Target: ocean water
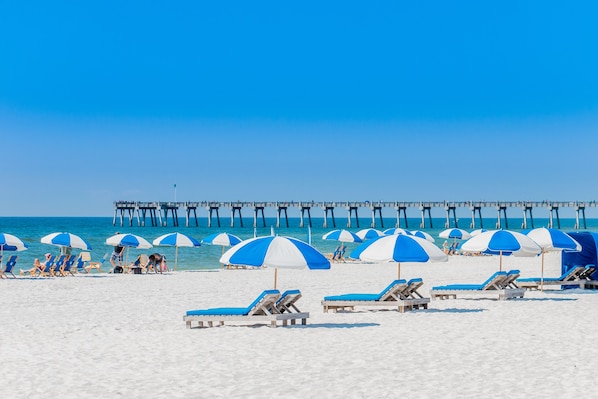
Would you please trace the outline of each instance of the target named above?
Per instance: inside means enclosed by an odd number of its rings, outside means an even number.
[[[35,258],[42,258],[44,253],[49,252],[57,254],[60,248],[50,245],[40,243],[41,237],[54,232],[68,232],[79,235],[92,245],[92,260],[100,260],[105,253],[111,253],[112,247],[105,244],[105,240],[117,232],[137,234],[151,242],[160,235],[176,231],[190,235],[200,240],[209,235],[218,232],[226,232],[237,235],[242,239],[268,235],[272,233],[283,236],[289,236],[308,241],[308,227],[300,227],[300,218],[289,218],[289,228],[282,219],[282,227],[276,227],[276,218],[266,218],[266,228],[259,219],[257,228],[253,228],[253,218],[243,218],[243,228],[236,218],[234,227],[230,227],[230,219],[221,218],[221,227],[214,226],[208,227],[207,218],[198,218],[199,226],[186,227],[184,218],[179,219],[179,227],[173,227],[171,219],[168,226],[156,227],[147,226],[139,227],[135,219],[132,226],[120,226],[119,222],[113,227],[113,217],[0,217],[0,232],[16,235],[29,245],[28,250],[17,253],[19,257],[17,270],[21,268],[29,268]],[[179,248],[177,270],[191,270],[216,269],[220,267],[219,260],[223,250],[220,246],[203,245],[198,248]],[[323,228],[323,218],[312,218],[311,237],[311,244],[323,253],[331,253],[338,246],[339,242],[322,240],[322,235],[335,228],[329,218],[327,227]],[[174,264],[175,247],[155,247],[147,250],[129,249],[127,259],[132,262],[139,254],[158,252],[166,256],[171,270]],[[426,219],[426,227],[421,229],[435,237],[437,246],[441,246],[444,240],[437,237],[445,227],[445,218],[432,218],[432,228]],[[401,227],[411,230],[420,229],[421,220],[417,218],[409,218],[405,227],[403,219]],[[384,227],[380,227],[380,219],[376,220],[377,228],[382,230],[396,226],[396,218],[383,218]],[[565,231],[574,231],[575,219],[560,219],[561,229]],[[510,218],[508,222],[508,229],[516,231],[521,231],[522,219]],[[356,227],[354,219],[349,230],[356,232],[361,229],[370,227],[371,220],[360,220],[360,226]],[[598,232],[598,219],[586,219],[587,228],[582,230]],[[484,228],[490,229],[495,228],[497,218],[486,218],[482,220]],[[534,227],[548,227],[548,219],[534,219]],[[346,228],[347,220],[336,218],[336,228]],[[469,220],[458,221],[460,228],[470,231]],[[348,243],[348,253],[359,244]],[[107,263],[105,270],[110,269]],[[80,251],[74,250],[75,255]]]

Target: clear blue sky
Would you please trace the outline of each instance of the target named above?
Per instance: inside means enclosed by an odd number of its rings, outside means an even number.
[[[15,1],[0,3],[0,129],[3,173],[0,215],[111,216],[113,200],[174,200],[173,184],[177,183],[177,200],[543,200],[598,200],[597,168],[598,132],[598,3],[590,1],[459,1],[301,2],[259,2],[137,1],[67,2]]]

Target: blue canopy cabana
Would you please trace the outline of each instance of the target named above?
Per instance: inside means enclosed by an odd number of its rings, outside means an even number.
[[[582,250],[578,252],[572,252],[562,251],[562,274],[568,271],[575,266],[598,265],[598,251],[597,247],[598,241],[598,233],[586,232],[572,232],[567,234],[569,235],[574,239],[582,246]],[[598,277],[595,272],[592,278]]]

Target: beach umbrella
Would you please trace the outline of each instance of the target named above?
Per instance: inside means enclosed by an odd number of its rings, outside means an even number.
[[[420,230],[416,230],[416,231],[409,232],[414,236],[425,239],[426,240],[431,242],[435,242],[435,239],[428,233]]]
[[[347,230],[343,229],[339,229],[328,232],[321,237],[324,240],[331,240],[338,241],[346,243],[347,242],[354,242],[361,243],[363,240],[356,234]]]
[[[224,232],[220,233],[215,233],[208,236],[202,239],[200,243],[211,245],[230,246],[234,246],[242,241],[238,236]]]
[[[502,270],[502,259],[503,255],[507,256],[511,255],[516,256],[526,256],[530,257],[538,255],[542,252],[540,246],[529,237],[521,233],[505,230],[494,230],[481,233],[471,238],[461,245],[461,251],[466,252],[476,252],[500,256],[500,265],[499,270]]]
[[[175,260],[174,269],[175,271],[178,261],[178,247],[198,247],[201,245],[199,241],[192,237],[181,233],[176,232],[172,233],[165,234],[153,240],[152,244],[156,246],[175,246]]]
[[[61,247],[67,247],[90,251],[93,247],[85,240],[79,236],[71,233],[65,232],[57,232],[46,235],[40,239],[41,243],[53,245]]]
[[[400,234],[394,234],[373,239],[358,246],[350,255],[353,258],[371,262],[397,262],[398,266],[398,277],[400,280],[400,266],[402,262],[416,262],[420,263],[429,261],[436,262],[444,262],[448,261],[448,256],[434,244],[424,239],[412,235]]]
[[[462,229],[455,228],[452,228],[444,230],[439,234],[440,239],[441,238],[452,238],[456,240],[457,239],[469,239],[471,236],[468,232]]]
[[[221,255],[224,254],[224,247],[226,246],[230,247],[236,245],[242,241],[238,236],[231,234],[223,232],[224,233],[215,233],[208,236],[202,239],[201,243],[212,245],[218,245],[222,247]],[[256,228],[254,226],[254,237],[258,237],[257,236]]]
[[[385,235],[395,235],[400,234],[411,235],[411,231],[410,233],[408,230],[401,228],[390,228],[383,231],[384,236]]]
[[[0,233],[0,256],[3,257],[3,251],[23,251],[28,249],[28,245],[19,238],[13,235],[5,233]],[[2,262],[1,257],[0,259],[0,265]]]
[[[382,236],[385,234],[381,231],[376,229],[370,228],[360,230],[355,234],[364,241],[378,237]]]
[[[128,263],[128,253],[130,247],[141,249],[148,249],[153,247],[147,240],[142,237],[132,234],[116,234],[105,240],[107,245],[115,246],[119,246],[126,247],[127,249],[125,264]]]
[[[546,228],[543,228],[532,229],[523,233],[537,243],[542,248],[541,259],[542,257],[541,266],[541,291],[543,291],[544,256],[545,252],[560,251],[565,251],[578,252],[582,250],[582,246],[574,239],[566,233],[558,229]]]
[[[471,237],[478,235],[489,230],[485,229],[481,228],[483,229],[478,229],[474,230],[469,233]]]
[[[291,268],[300,269],[306,267],[310,269],[330,269],[330,262],[325,256],[312,246],[302,241],[292,237],[272,236],[267,236],[263,237],[258,237],[245,240],[229,249],[224,253],[220,259],[220,263],[227,265],[239,265],[255,267],[271,267],[275,268],[274,279],[274,287],[276,290],[277,274],[278,268]]]

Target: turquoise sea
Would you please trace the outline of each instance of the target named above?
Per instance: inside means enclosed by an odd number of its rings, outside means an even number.
[[[260,218],[258,227],[253,228],[253,218],[243,218],[243,227],[239,226],[239,219],[235,220],[236,227],[230,227],[230,219],[221,222],[221,227],[207,227],[207,218],[198,218],[199,227],[194,226],[186,227],[184,218],[180,218],[178,227],[171,226],[173,220],[169,220],[170,225],[162,227],[138,227],[135,220],[133,226],[120,226],[119,222],[113,227],[113,217],[0,217],[0,232],[16,235],[29,245],[29,249],[19,253],[19,266],[25,268],[33,263],[34,258],[41,258],[45,252],[59,253],[58,247],[40,243],[41,237],[54,232],[69,232],[81,236],[92,245],[92,260],[99,260],[106,253],[110,253],[113,248],[105,244],[105,240],[117,232],[134,234],[144,237],[150,242],[162,234],[178,231],[192,236],[199,240],[211,234],[224,231],[238,236],[242,239],[252,238],[255,234],[261,236],[273,234],[289,236],[308,241],[308,227],[300,227],[300,218],[289,218],[289,227],[276,228],[276,218],[266,218],[266,227],[263,227]],[[206,245],[196,248],[178,248],[178,270],[218,269],[220,265],[218,261],[222,253],[222,247]],[[334,228],[329,217],[328,228],[323,228],[323,218],[312,218],[311,244],[323,253],[333,252],[339,242],[322,240],[322,235]],[[170,268],[174,265],[175,251],[174,247],[156,247],[148,250],[138,250],[131,248],[128,254],[128,260],[134,260],[138,254],[158,252],[166,255]],[[438,246],[442,245],[443,239],[438,238],[438,234],[445,228],[445,218],[433,218],[433,228],[429,227],[429,221],[426,219],[427,227],[422,229],[434,237]],[[378,218],[376,228],[382,230],[396,226],[396,218],[384,218],[383,229]],[[561,219],[561,229],[565,231],[574,231],[575,219]],[[509,230],[521,231],[522,219],[513,218],[508,220]],[[408,218],[408,230],[418,230],[421,222],[419,218]],[[587,219],[587,231],[598,232],[598,219]],[[353,226],[349,230],[356,232],[361,229],[370,227],[371,220],[360,220],[360,226],[356,228],[354,219]],[[483,226],[488,229],[495,228],[496,218],[483,219]],[[534,219],[534,227],[547,227],[549,219]],[[347,220],[336,219],[336,228],[346,228]],[[469,221],[459,221],[459,227],[469,231]],[[348,251],[352,250],[357,244],[348,243]]]

